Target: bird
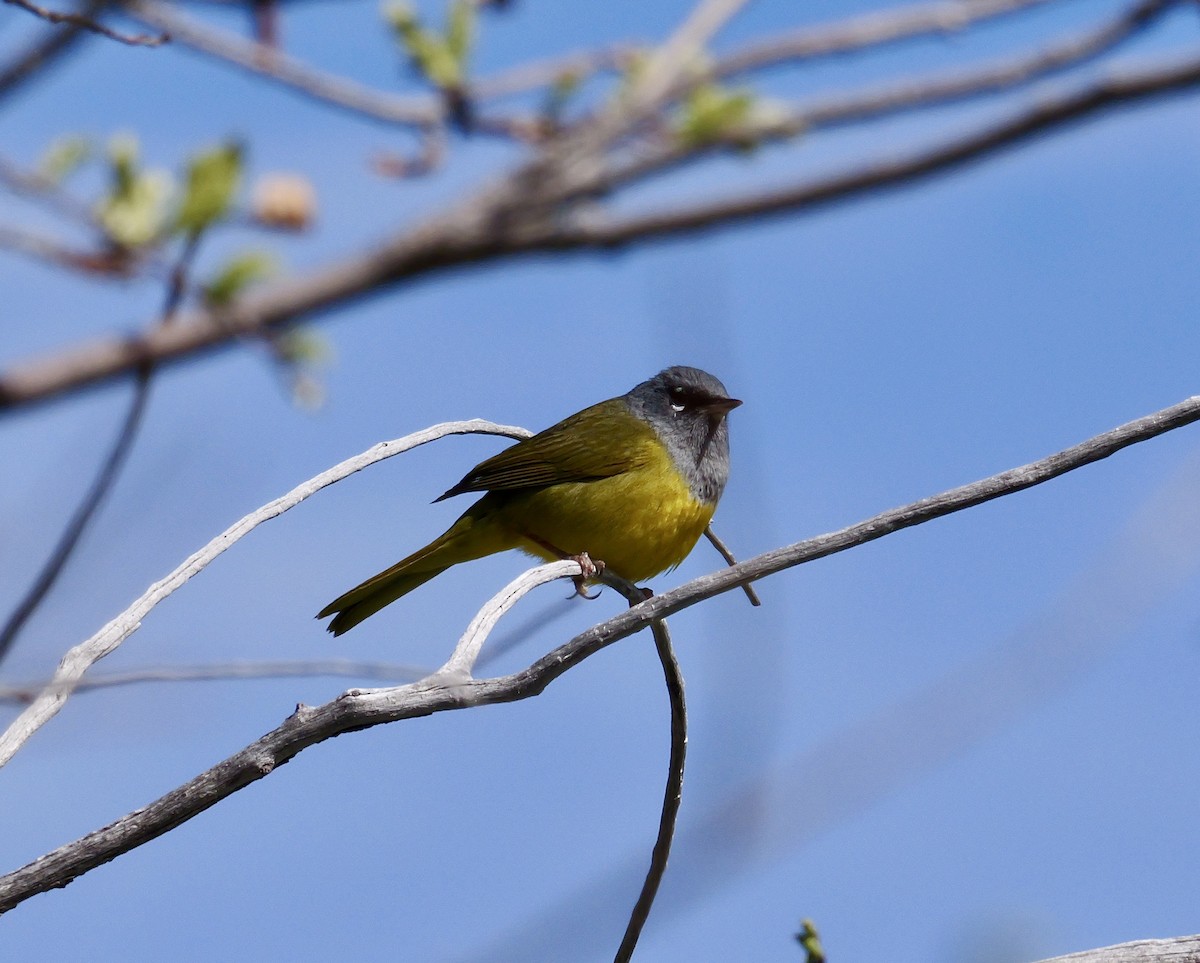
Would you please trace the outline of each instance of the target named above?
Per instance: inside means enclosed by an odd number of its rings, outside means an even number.
[[[342,595],[318,612],[317,619],[334,616],[326,628],[337,637],[452,566],[513,548],[548,561],[585,556],[635,584],[676,567],[687,556],[710,523],[729,476],[728,413],[743,403],[731,397],[715,376],[692,366],[671,366],[619,396],[591,406],[481,462],[434,502],[471,492],[484,492],[439,538]]]

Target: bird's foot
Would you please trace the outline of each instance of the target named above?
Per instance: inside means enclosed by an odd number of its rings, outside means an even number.
[[[578,563],[581,569],[581,574],[573,578],[575,591],[570,598],[579,597],[590,600],[599,597],[600,591],[590,595],[586,589],[586,583],[605,568],[605,563],[600,560],[593,561],[585,551],[579,555],[569,556],[569,559]]]

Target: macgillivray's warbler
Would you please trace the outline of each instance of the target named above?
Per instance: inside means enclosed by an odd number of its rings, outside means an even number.
[[[316,617],[335,616],[326,628],[338,636],[453,565],[513,548],[550,561],[586,554],[629,581],[640,582],[678,565],[690,552],[712,518],[728,477],[729,465],[727,414],[742,402],[729,397],[720,380],[697,368],[675,365],[633,388],[627,394],[593,405],[480,463],[437,501],[466,492],[486,492],[445,533],[425,547],[337,598]]]

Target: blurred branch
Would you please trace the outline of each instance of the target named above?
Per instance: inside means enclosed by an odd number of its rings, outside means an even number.
[[[90,638],[72,648],[64,655],[50,684],[0,737],[0,766],[6,764],[34,732],[56,715],[90,666],[113,651],[138,628],[146,614],[258,525],[285,512],[321,489],[370,465],[450,434],[483,433],[522,438],[531,434],[523,429],[476,420],[442,424],[389,442],[382,442],[326,471],[243,518],[191,556],[168,576],[151,586],[137,601]]]
[[[166,683],[297,678],[340,677],[368,678],[406,682],[425,677],[431,674],[427,668],[400,664],[333,659],[313,661],[252,662],[191,666],[154,667],[117,673],[90,675],[71,684],[75,693],[150,683]],[[28,704],[44,691],[59,687],[51,680],[18,684],[0,685],[0,702]]]
[[[0,224],[0,247],[45,263],[90,274],[100,274],[123,278],[130,276],[131,263],[116,251],[90,251],[67,246],[56,240],[23,228],[12,227]]]
[[[4,0],[4,2],[21,8],[55,25],[65,25],[95,33],[127,45],[136,46],[156,47],[171,39],[165,35],[156,36],[143,34],[131,35],[118,32],[104,26],[87,13],[82,14],[53,11],[35,4],[28,0]]]
[[[940,2],[919,4],[866,14],[820,27],[802,29],[747,46],[717,61],[708,75],[713,78],[725,78],[791,62],[845,54],[924,36],[958,33],[975,23],[1019,13],[1054,1],[1050,0],[944,0]]]
[[[799,121],[805,129],[866,119],[913,108],[943,104],[1011,89],[1048,75],[1084,64],[1114,49],[1152,24],[1164,13],[1181,4],[1182,0],[1143,0],[1094,30],[1067,39],[1030,54],[1013,57],[984,67],[939,77],[923,78],[891,85],[874,93],[850,95],[797,111]]]
[[[12,409],[120,376],[146,362],[163,363],[185,358],[346,304],[363,295],[439,271],[528,253],[609,248],[726,225],[769,214],[794,213],[948,170],[1110,109],[1185,90],[1200,84],[1200,57],[1099,78],[1079,88],[1039,98],[1034,104],[977,130],[900,155],[893,152],[878,160],[771,190],[616,218],[588,210],[566,218],[561,205],[634,175],[573,154],[567,166],[557,166],[557,155],[539,158],[446,211],[397,234],[363,254],[310,272],[293,281],[247,296],[225,310],[187,312],[169,329],[151,328],[139,336],[95,341],[19,364],[0,376],[0,409]],[[653,171],[644,166],[635,175],[642,178]]]
[[[177,827],[235,792],[260,779],[308,747],[346,732],[440,712],[535,697],[557,678],[603,648],[706,599],[757,579],[1040,484],[1109,456],[1126,447],[1200,420],[1200,395],[1176,405],[1128,423],[1051,456],[883,513],[849,527],[776,549],[652,597],[584,631],[519,672],[491,679],[463,678],[461,672],[439,673],[410,685],[374,690],[352,689],[319,707],[301,706],[274,731],[156,801],[25,866],[0,878],[0,913],[38,893],[64,886],[84,873]],[[245,518],[192,557],[95,636],[65,655],[53,684],[64,689],[42,694],[0,739],[0,760],[7,761],[31,734],[54,713],[90,664],[109,652],[138,627],[142,618],[158,603],[253,527],[291,507],[321,488],[372,463],[450,431],[496,431],[522,437],[524,432],[475,422],[444,426],[376,447],[324,473]],[[557,566],[578,569],[574,562],[560,562],[540,569]]]
[[[443,111],[437,98],[426,96],[399,96],[373,90],[340,76],[322,71],[267,45],[245,40],[235,34],[209,26],[159,0],[123,0],[120,7],[133,19],[170,34],[172,40],[196,51],[240,67],[251,73],[277,82],[309,97],[387,123],[423,128],[443,122]]]
[[[21,630],[54,586],[103,500],[115,482],[131,448],[141,424],[149,394],[150,378],[149,371],[143,371],[137,378],[129,407],[113,445],[78,507],[66,526],[53,550],[25,594],[19,601],[0,630],[0,662],[6,657]]]
[[[22,628],[37,610],[58,580],[103,501],[114,485],[127,459],[141,425],[148,402],[154,369],[148,363],[137,370],[132,398],[114,443],[79,505],[69,521],[50,555],[39,571],[32,584],[0,629],[0,663],[7,656]],[[159,322],[160,327],[170,324],[187,287],[187,277],[196,256],[201,235],[197,232],[188,237],[167,280],[167,288]]]
[[[1161,15],[1180,4],[1181,0],[1144,0],[1088,33],[1073,36],[1031,54],[1024,54],[971,70],[888,83],[874,89],[828,98],[787,111],[779,111],[762,122],[734,126],[724,137],[712,139],[707,149],[744,150],[747,145],[759,145],[838,125],[866,121],[911,110],[927,108],[992,95],[1083,64],[1109,52],[1153,23]],[[613,186],[652,174],[660,174],[670,167],[695,161],[698,146],[678,138],[660,139],[610,171]]]
[[[883,188],[911,182],[982,158],[1110,108],[1161,95],[1177,93],[1200,84],[1200,57],[1108,76],[1075,90],[1041,97],[1031,106],[968,134],[907,154],[892,153],[883,159],[820,178],[809,179],[775,189],[620,218],[595,217],[562,230],[546,244],[552,250],[617,246],[725,225],[759,216],[795,212]],[[4,378],[0,376],[0,407],[3,403]],[[650,172],[639,162],[638,177]],[[764,128],[764,137],[773,128]]]
[[[979,22],[1019,13],[1052,2],[1048,0],[943,0],[935,3],[919,4],[859,16],[823,26],[809,27],[749,44],[717,60],[697,73],[705,79],[722,79],[799,61],[846,54],[922,36],[956,34]],[[585,51],[518,66],[471,84],[471,99],[497,99],[555,84],[564,76],[585,78],[597,73],[627,69],[635,52],[646,45],[630,41],[595,51]]]
[[[580,52],[519,65],[494,75],[473,80],[468,84],[468,97],[474,101],[498,99],[554,85],[566,77],[585,78],[601,72],[622,70],[628,67],[638,46],[631,43],[620,43],[600,50]]]
[[[0,67],[0,99],[10,95],[73,48],[86,33],[80,25],[70,24],[65,26],[48,29],[43,35],[5,66]],[[81,15],[90,18],[103,7],[103,0],[91,0],[81,11]]]
[[[5,158],[0,156],[0,181],[9,191],[31,200],[62,216],[97,230],[102,231],[90,207],[73,196],[55,181],[38,173],[23,169]]]
[[[1189,963],[1200,958],[1200,934],[1166,939],[1141,940],[1073,953],[1043,960],[1039,963]]]

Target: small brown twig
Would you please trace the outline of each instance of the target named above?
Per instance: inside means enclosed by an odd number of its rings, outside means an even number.
[[[710,523],[705,530],[704,535],[730,566],[737,564],[737,560],[723,541],[717,536]],[[742,587],[745,594],[752,605],[757,607],[761,605],[761,601],[752,585],[747,584]]]
[[[63,24],[89,31],[130,46],[158,47],[172,39],[166,34],[153,35],[145,34],[130,35],[116,31],[104,26],[87,14],[67,13],[53,11],[35,4],[29,0],[3,0],[5,2],[23,9],[46,21],[56,25]]]
[[[87,33],[79,25],[69,24],[62,28],[52,27],[0,69],[0,99],[9,96],[18,90],[28,81],[37,76],[71,50]],[[91,0],[80,12],[81,16],[91,17],[103,7],[103,0]]]

